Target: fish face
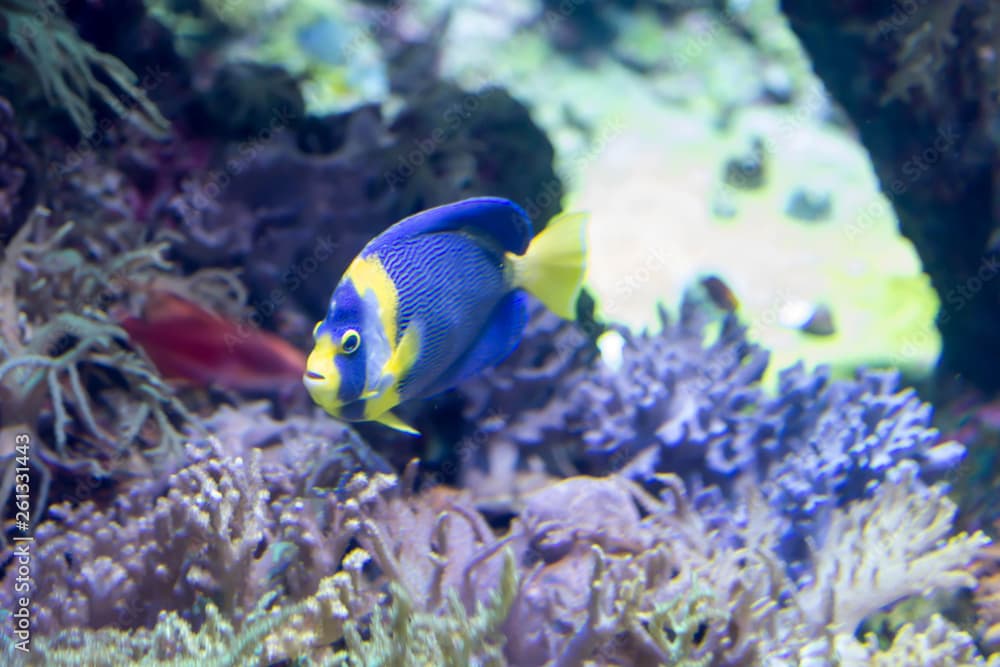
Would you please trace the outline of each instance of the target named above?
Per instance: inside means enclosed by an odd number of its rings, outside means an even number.
[[[303,381],[314,401],[332,415],[345,420],[360,420],[368,418],[365,408],[370,400],[377,400],[386,390],[383,372],[389,353],[388,341],[381,323],[381,314],[377,298],[369,290],[364,296],[360,296],[352,280],[348,277],[337,287],[326,318],[317,324],[314,333],[315,346],[307,360]]]

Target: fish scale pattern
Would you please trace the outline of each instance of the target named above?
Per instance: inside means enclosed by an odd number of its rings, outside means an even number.
[[[400,395],[404,399],[418,395],[458,359],[482,330],[497,304],[510,291],[503,273],[504,257],[497,252],[479,243],[472,237],[458,233],[433,233],[404,239],[376,252],[397,289],[399,337],[412,324],[416,324],[420,333],[420,354],[415,364],[400,384]]]

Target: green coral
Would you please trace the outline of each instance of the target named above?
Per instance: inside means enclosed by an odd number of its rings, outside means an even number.
[[[118,58],[98,50],[92,45],[81,39],[63,13],[58,0],[0,0],[0,17],[3,21],[5,37],[20,55],[22,63],[33,71],[46,99],[51,106],[64,109],[82,134],[86,136],[95,132],[96,124],[91,102],[94,98],[105,103],[120,117],[128,116],[153,136],[165,135],[169,123],[138,84],[136,75]],[[102,76],[110,80],[110,86],[101,81]]]
[[[163,612],[152,629],[140,628],[131,632],[110,628],[93,631],[71,630],[63,632],[51,639],[41,638],[33,641],[27,659],[8,643],[4,643],[0,653],[6,660],[4,664],[44,665],[48,667],[68,667],[82,665],[90,667],[115,667],[128,664],[150,667],[218,667],[253,664],[268,664],[259,657],[263,639],[296,612],[303,604],[278,611],[267,609],[274,596],[265,596],[238,629],[226,618],[212,602],[205,603],[205,620],[197,630],[177,612]]]
[[[367,667],[421,665],[439,665],[443,667],[465,667],[469,665],[500,666],[506,664],[503,655],[504,638],[500,630],[510,612],[518,591],[518,573],[513,554],[508,550],[504,555],[500,586],[486,603],[478,603],[474,614],[468,615],[454,588],[448,591],[445,613],[440,614],[420,609],[403,586],[394,583],[390,584],[391,604],[386,608],[378,608],[368,629],[370,636],[367,641],[362,638],[362,625],[353,619],[345,625],[344,636],[348,649],[333,657],[333,664],[354,667]]]

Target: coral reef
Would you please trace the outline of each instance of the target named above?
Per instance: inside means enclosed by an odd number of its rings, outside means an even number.
[[[997,140],[997,72],[994,57],[999,33],[996,4],[961,0],[921,3],[839,3],[787,0],[781,4],[829,91],[853,119],[863,142],[869,150],[884,191],[900,219],[901,231],[913,242],[943,304],[936,320],[944,342],[938,370],[943,379],[956,374],[988,391],[1000,388],[1000,341],[993,333],[1000,325],[995,305],[1000,295],[1000,281],[995,280],[998,271]]]
[[[828,523],[830,510],[863,496],[893,474],[899,463],[917,461],[928,479],[938,478],[962,459],[965,448],[955,441],[942,441],[931,423],[931,409],[910,389],[898,390],[898,373],[862,371],[854,381],[832,380],[825,366],[808,372],[800,365],[781,371],[777,392],[772,398],[757,385],[767,366],[768,353],[745,338],[745,329],[731,313],[710,337],[706,309],[685,301],[675,322],[661,309],[662,330],[657,334],[620,332],[624,342],[620,366],[612,367],[601,361],[588,363],[585,331],[538,311],[532,316],[526,338],[514,356],[489,373],[463,386],[467,419],[475,423],[464,445],[465,475],[476,477],[475,489],[487,483],[478,472],[494,447],[520,450],[513,463],[523,467],[530,456],[541,457],[562,474],[623,472],[640,480],[654,472],[675,472],[696,486],[715,484],[727,489],[742,475],[751,474],[767,495],[769,502],[791,522],[783,555],[794,562],[804,552],[806,536],[818,537]]]
[[[36,509],[43,510],[53,471],[106,479],[167,469],[180,458],[184,425],[197,423],[144,357],[129,347],[126,334],[106,312],[119,296],[126,281],[139,281],[166,272],[161,246],[146,245],[108,257],[101,264],[66,243],[75,226],[69,221],[56,230],[47,211],[38,208],[12,239],[0,264],[0,384],[2,431],[10,443],[15,432],[29,433],[40,446],[32,460],[38,477]],[[14,466],[7,466],[0,493],[5,502],[13,484]],[[108,252],[97,239],[92,239],[92,253]],[[11,449],[1,454],[8,460],[14,455]]]
[[[659,498],[623,478],[573,477],[530,493],[505,535],[496,535],[465,493],[436,486],[417,495],[407,490],[416,473],[411,465],[401,481],[390,475],[353,475],[339,493],[314,489],[306,497],[266,490],[260,450],[245,457],[220,454],[217,447],[191,453],[196,462],[172,476],[151,513],[142,510],[150,499],[151,484],[103,514],[87,503],[76,510],[62,506],[39,532],[39,566],[47,574],[35,590],[40,638],[34,646],[36,660],[69,660],[101,655],[178,660],[200,655],[205,661],[241,651],[251,665],[307,655],[320,664],[369,664],[373,660],[432,660],[434,664],[572,665],[595,659],[606,664],[802,664],[835,664],[835,654],[887,665],[923,645],[945,659],[977,659],[969,637],[938,616],[925,629],[903,629],[889,649],[853,638],[856,625],[883,606],[919,593],[954,590],[974,583],[965,566],[986,540],[981,534],[948,536],[954,508],[939,488],[922,485],[912,465],[896,484],[880,487],[871,498],[834,511],[827,545],[812,547],[815,577],[794,581],[777,565],[775,517],[751,485],[738,492],[749,513],[713,528],[688,498],[677,476],[658,475]],[[303,472],[280,464],[271,471],[291,479]],[[109,656],[88,664],[115,664]]]
[[[902,664],[918,650],[942,664],[985,664],[969,635],[943,616],[917,617],[889,639],[855,636],[863,620],[918,595],[948,595],[977,583],[969,566],[988,542],[983,533],[953,533],[955,506],[931,479],[955,455],[936,456],[937,433],[927,428],[927,408],[885,374],[862,375],[856,382],[831,382],[822,371],[787,370],[782,395],[770,399],[754,384],[767,360],[729,316],[707,340],[705,318],[690,305],[676,324],[664,317],[664,331],[625,339],[620,379],[614,383],[583,332],[535,311],[525,349],[469,392],[487,406],[490,382],[504,406],[521,419],[509,377],[525,378],[526,425],[553,401],[593,401],[594,388],[573,396],[573,388],[606,387],[612,395],[645,378],[667,388],[607,427],[608,438],[580,440],[574,461],[621,468],[627,475],[554,477],[536,474],[531,484],[509,489],[503,505],[466,475],[464,490],[435,484],[412,464],[401,475],[350,472],[382,465],[344,425],[297,416],[283,422],[267,417],[267,403],[223,408],[204,422],[211,436],[187,449],[188,464],[163,483],[153,480],[128,484],[105,510],[93,501],[55,506],[37,531],[39,580],[34,593],[39,660],[105,655],[215,660],[257,644],[250,665],[300,658],[331,665],[414,660],[445,664],[712,664]],[[511,441],[537,456],[554,436],[544,428],[517,427],[508,442],[493,424],[480,456],[467,456],[468,474]],[[730,467],[705,454],[729,432],[758,446],[761,453]],[[599,426],[558,407],[567,435],[561,448]],[[808,523],[788,498],[802,487],[817,510]],[[715,411],[698,407],[712,396],[739,396]],[[682,398],[688,411],[656,408]],[[657,436],[674,415],[673,439]],[[13,595],[11,576],[3,580],[3,601]],[[518,477],[487,470],[493,483]],[[540,389],[543,378],[557,378],[548,395]],[[622,456],[607,458],[618,435]],[[803,542],[790,554],[790,531]],[[716,418],[729,426],[717,431],[708,427]]]

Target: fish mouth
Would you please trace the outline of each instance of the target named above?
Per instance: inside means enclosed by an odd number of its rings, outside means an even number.
[[[316,402],[325,407],[335,403],[335,393],[331,391],[328,379],[322,374],[311,371],[306,371],[301,378],[308,392]]]

